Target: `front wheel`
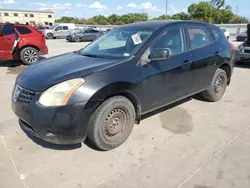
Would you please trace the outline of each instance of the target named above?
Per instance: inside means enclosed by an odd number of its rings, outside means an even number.
[[[46,38],[50,40],[54,38],[53,34],[52,33],[48,33],[46,36]]]
[[[218,69],[214,75],[214,76],[210,85],[209,89],[203,92],[202,95],[205,99],[211,102],[216,102],[220,100],[223,96],[226,90],[228,80],[227,75],[225,71],[221,69]]]
[[[89,125],[88,137],[88,141],[98,149],[106,151],[113,149],[119,146],[125,142],[131,133],[133,129],[135,120],[135,110],[133,104],[126,98],[122,96],[117,96],[110,98],[103,102],[97,109],[92,116]]]
[[[74,38],[75,43],[76,42],[80,42],[80,38],[78,36]]]
[[[37,62],[39,60],[40,56],[38,50],[32,47],[27,47],[23,49],[20,53],[20,58],[23,63],[23,64],[28,65],[30,65]]]

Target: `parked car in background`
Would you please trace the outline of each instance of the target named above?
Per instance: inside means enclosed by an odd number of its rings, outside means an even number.
[[[236,40],[239,41],[245,41],[247,38],[247,31],[243,31],[245,32],[241,32],[238,36],[237,34]]]
[[[86,28],[88,29],[78,30],[77,30],[72,33],[68,35],[67,34],[66,40],[70,41],[71,42],[76,42],[87,41],[91,41],[95,40],[104,34],[104,32],[96,30],[91,28]]]
[[[101,150],[111,150],[123,144],[131,133],[135,123],[140,123],[141,117],[157,109],[198,93],[207,100],[213,102],[219,101],[223,96],[227,87],[230,83],[234,65],[234,46],[230,43],[219,27],[205,23],[186,21],[167,21],[154,21],[140,22],[122,26],[113,29],[83,49],[44,60],[38,64],[26,69],[19,75],[13,90],[12,103],[12,109],[19,118],[21,127],[27,132],[49,142],[60,144],[70,144],[84,142],[87,137],[91,145]],[[128,36],[125,40],[117,40],[116,36],[125,31]]]
[[[239,63],[250,63],[250,24],[248,24],[247,27],[248,28],[246,32],[247,37],[246,38],[245,40],[244,38],[244,43],[238,46],[236,52],[236,62]]]
[[[76,29],[75,24],[58,24],[58,25],[50,29],[47,29],[43,30],[43,34],[45,35],[47,39],[60,38],[66,38],[67,35],[69,35],[71,31]]]
[[[230,38],[230,34],[228,29],[223,27],[221,27],[221,29],[227,38],[228,40]]]
[[[46,29],[50,29],[50,26],[39,26],[35,27],[36,29],[42,32],[42,31]]]
[[[24,64],[29,65],[34,63],[38,61],[40,56],[41,55],[45,55],[48,53],[48,49],[46,45],[46,39],[44,35],[36,29],[34,27],[26,25],[18,24],[0,24],[0,60],[5,60],[20,59]]]

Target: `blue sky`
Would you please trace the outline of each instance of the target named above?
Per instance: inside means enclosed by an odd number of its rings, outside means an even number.
[[[165,10],[165,0],[98,0],[45,0],[41,1],[35,0],[0,0],[0,8],[13,9],[43,10],[50,8],[54,8],[56,19],[64,15],[76,17],[86,17],[86,18],[101,14],[107,16],[113,14],[121,14],[139,12],[144,12],[148,13],[150,17],[158,16],[164,14]],[[199,2],[199,0],[168,0],[169,2],[168,10],[169,14],[172,14],[184,11],[185,12],[190,4],[195,2]],[[226,0],[226,4],[232,5],[234,13],[236,11],[236,7],[238,7],[238,14],[249,17],[250,19],[250,5],[249,0]]]

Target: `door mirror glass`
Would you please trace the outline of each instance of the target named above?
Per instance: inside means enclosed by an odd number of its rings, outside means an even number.
[[[169,58],[170,54],[170,50],[168,49],[153,49],[150,54],[149,58],[151,61],[155,61],[166,60]]]

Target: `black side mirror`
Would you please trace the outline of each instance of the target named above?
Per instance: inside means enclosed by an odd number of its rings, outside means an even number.
[[[150,60],[153,61],[167,60],[169,58],[170,54],[170,50],[168,49],[153,49],[150,54],[149,57]]]

